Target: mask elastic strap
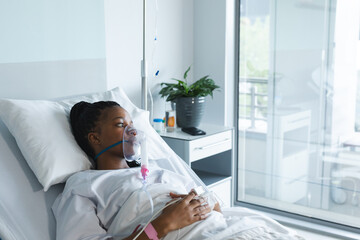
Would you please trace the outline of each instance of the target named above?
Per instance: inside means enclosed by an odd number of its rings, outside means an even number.
[[[94,159],[96,161],[99,156],[105,152],[113,147],[114,147],[124,142],[129,142],[127,141],[120,141],[116,143],[112,145],[111,145],[108,147],[104,149],[97,154]]]

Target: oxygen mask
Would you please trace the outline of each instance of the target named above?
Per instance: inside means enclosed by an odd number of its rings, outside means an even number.
[[[130,162],[133,161],[138,161],[141,156],[142,149],[142,145],[145,140],[145,134],[141,131],[136,129],[132,126],[127,125],[129,126],[126,126],[123,135],[123,151],[125,159]]]
[[[95,156],[94,160],[97,160],[98,157],[105,152],[112,148],[118,146],[116,145],[122,144],[123,146],[123,151],[124,157],[128,163],[129,163],[133,166],[140,166],[139,159],[146,155],[146,150],[144,144],[146,143],[145,138],[145,134],[141,131],[136,129],[132,126],[127,125],[124,130],[123,135],[123,140],[115,143],[107,147],[101,151]]]

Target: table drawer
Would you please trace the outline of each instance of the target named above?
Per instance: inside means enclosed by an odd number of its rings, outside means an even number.
[[[209,136],[194,140],[189,143],[189,161],[191,162],[207,157],[226,151],[232,149],[232,131],[230,130],[228,131],[222,132],[217,134],[209,135]]]
[[[209,190],[214,192],[217,196],[221,202],[219,203],[224,205],[221,207],[230,207],[232,206],[231,197],[231,178],[230,178],[228,179],[227,179],[218,183],[208,186]]]

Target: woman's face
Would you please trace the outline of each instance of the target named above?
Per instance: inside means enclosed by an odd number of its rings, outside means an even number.
[[[126,126],[131,125],[132,127],[133,123],[129,114],[126,110],[120,107],[112,107],[104,110],[102,113],[97,126],[98,137],[100,141],[99,147],[100,151],[118,142],[123,140],[123,136],[124,132]],[[120,144],[106,151],[115,155],[119,156],[123,158],[124,154],[123,153],[123,148],[122,144]]]

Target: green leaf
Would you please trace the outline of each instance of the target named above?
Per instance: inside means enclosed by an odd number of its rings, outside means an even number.
[[[191,67],[190,65],[186,71],[185,71],[184,75],[184,79],[187,80],[187,76],[189,71],[190,71]]]
[[[171,78],[172,80],[181,81],[181,80],[173,78]]]

